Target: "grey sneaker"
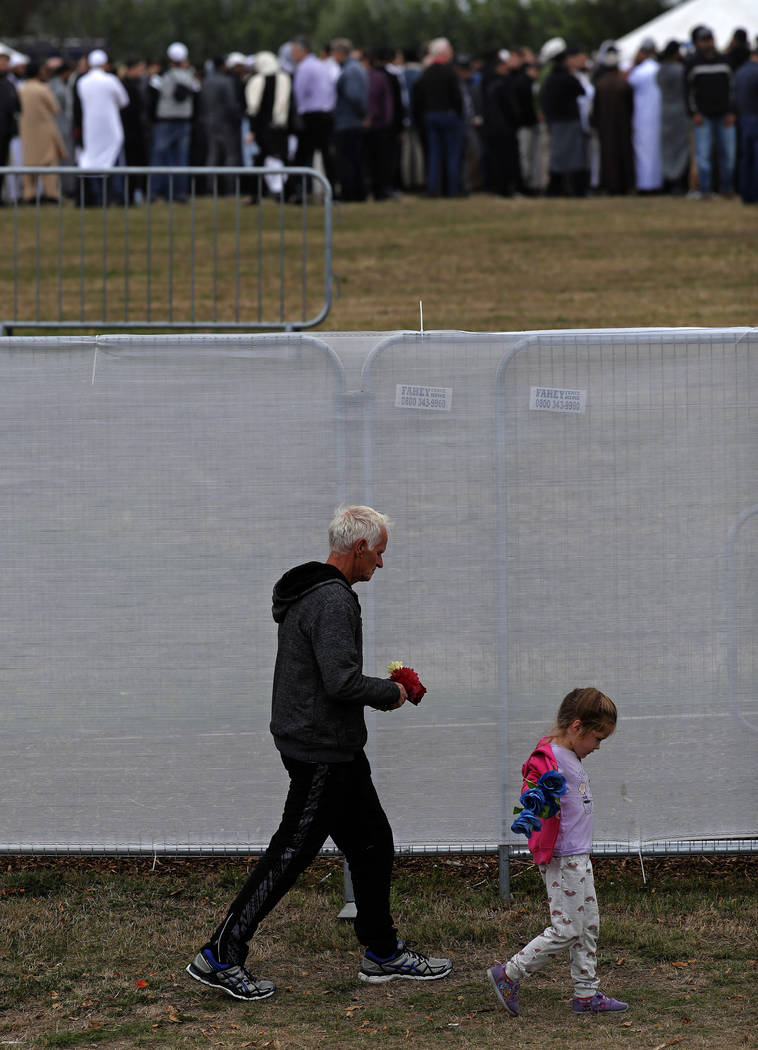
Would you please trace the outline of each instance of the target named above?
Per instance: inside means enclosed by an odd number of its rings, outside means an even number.
[[[518,999],[519,983],[509,979],[503,965],[497,962],[487,970],[488,977],[501,1004],[514,1016],[520,1016],[520,1009]]]
[[[272,982],[255,978],[245,967],[238,965],[220,965],[208,949],[203,949],[186,968],[187,973],[194,979],[211,987],[218,988],[236,999],[247,1001],[254,1001],[268,998],[274,994],[275,986]]]
[[[359,973],[360,979],[370,983],[380,983],[402,978],[416,980],[436,980],[446,976],[452,971],[452,963],[447,959],[428,957],[412,949],[409,944],[399,941],[397,954],[387,959],[379,958],[369,951],[365,953]]]

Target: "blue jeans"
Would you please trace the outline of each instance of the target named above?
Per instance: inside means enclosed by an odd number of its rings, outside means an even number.
[[[740,194],[744,203],[758,203],[758,115],[746,115],[741,117],[740,126],[741,145],[740,182]]]
[[[730,193],[733,188],[733,181],[736,151],[736,134],[734,125],[726,126],[723,117],[715,118],[703,117],[700,125],[694,124],[694,139],[699,191],[709,194],[712,190],[711,165],[711,155],[714,138],[716,143],[719,169],[719,189],[722,194]]]
[[[433,111],[425,114],[424,118],[428,149],[427,190],[431,194],[440,194],[443,190],[443,163],[446,180],[446,196],[458,195],[460,183],[461,151],[463,143],[463,123],[461,117],[453,111]]]
[[[188,166],[191,135],[191,122],[183,120],[172,121],[166,120],[157,120],[154,126],[151,164],[155,167],[167,167],[180,168]],[[186,175],[156,175],[151,177],[151,197],[161,196],[168,200],[171,195],[175,201],[187,200],[188,188],[188,180]],[[171,192],[171,183],[173,183],[173,192]]]

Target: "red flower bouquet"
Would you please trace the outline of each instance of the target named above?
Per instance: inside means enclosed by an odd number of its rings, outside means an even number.
[[[427,691],[414,669],[405,666],[399,661],[392,661],[387,668],[391,680],[399,683],[405,688],[407,695],[409,701],[417,706]]]

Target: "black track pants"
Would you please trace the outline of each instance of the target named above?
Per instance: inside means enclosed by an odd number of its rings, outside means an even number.
[[[286,893],[316,856],[329,835],[344,854],[351,872],[357,911],[355,930],[358,940],[382,958],[394,954],[398,936],[390,913],[389,900],[394,848],[391,829],[372,782],[370,766],[363,751],[348,763],[312,764],[281,756],[290,777],[290,785],[281,822],[268,847],[232,904],[224,920],[206,944],[220,963],[244,963],[252,936],[262,920]]]

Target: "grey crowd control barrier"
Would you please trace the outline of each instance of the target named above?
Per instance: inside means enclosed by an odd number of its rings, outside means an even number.
[[[0,228],[7,276],[0,311],[0,336],[36,330],[257,330],[303,330],[320,324],[329,313],[332,299],[332,196],[330,182],[320,173],[310,168],[185,168],[127,167],[103,169],[5,167],[5,187],[13,186],[15,195],[0,212]],[[56,180],[56,198],[44,195],[42,178]],[[23,179],[35,180],[29,201],[22,200]]]
[[[271,585],[289,566],[326,555],[326,526],[338,502],[369,502],[394,519],[384,569],[359,590],[364,619],[366,672],[379,675],[397,658],[417,669],[429,692],[419,707],[369,714],[369,758],[401,852],[499,852],[506,886],[509,861],[525,849],[509,829],[521,784],[521,766],[570,687],[594,683],[614,698],[621,714],[617,731],[588,761],[595,800],[596,853],[652,855],[756,852],[758,730],[757,456],[758,329],[680,329],[476,334],[456,333],[98,337],[0,339],[0,383],[5,581],[0,597],[3,626],[0,851],[159,854],[255,853],[265,846],[279,819],[286,781],[267,729],[276,633],[270,614]]]

